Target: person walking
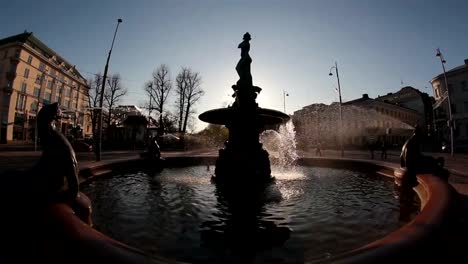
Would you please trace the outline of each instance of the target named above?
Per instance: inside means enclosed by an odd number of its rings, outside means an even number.
[[[387,158],[387,149],[386,140],[384,139],[381,144],[381,158],[382,160],[386,160]]]
[[[321,150],[321,146],[320,142],[318,142],[316,148],[316,156],[322,156]]]

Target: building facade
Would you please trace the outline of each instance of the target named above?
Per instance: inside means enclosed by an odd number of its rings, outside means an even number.
[[[338,148],[340,143],[340,137],[343,136],[343,144],[348,148],[359,148],[366,147],[377,142],[385,141],[388,145],[401,145],[412,133],[414,125],[421,116],[414,110],[389,103],[369,98],[365,93],[362,98],[346,102],[342,104],[343,119],[343,130],[340,129],[339,103],[332,103],[331,105],[319,104],[313,104],[294,112],[293,119],[296,130],[296,137],[300,146],[307,148],[313,147],[320,142],[324,147]]]
[[[86,113],[88,105],[88,86],[85,79],[72,64],[68,62],[38,39],[30,31],[9,37],[0,40],[0,143],[31,142],[35,140],[36,130],[36,116],[38,111],[43,105],[55,102],[59,103],[64,114],[63,118],[58,126],[61,131],[68,136],[73,131],[81,136],[92,133]]]
[[[434,120],[432,104],[434,99],[430,97],[427,93],[424,93],[419,90],[411,86],[407,86],[402,88],[397,92],[393,93],[389,93],[386,95],[377,97],[376,100],[382,101],[401,106],[406,108],[415,110],[419,115],[419,117],[417,121],[417,125],[421,128],[426,131],[428,135],[433,135],[434,131],[434,126],[433,122]]]
[[[454,68],[446,72],[448,88],[450,96],[451,106],[454,124],[454,146],[455,150],[468,151],[468,59],[465,59],[463,65]],[[448,110],[447,89],[445,86],[444,74],[440,74],[432,79],[430,82],[434,92],[435,103],[433,106],[435,115],[434,120],[435,120],[436,134],[440,141],[444,141],[446,143],[450,142],[450,131],[448,125]]]

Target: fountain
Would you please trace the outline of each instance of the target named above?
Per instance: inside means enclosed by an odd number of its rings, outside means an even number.
[[[263,185],[272,181],[270,164],[268,152],[264,149],[259,141],[259,135],[265,126],[274,126],[285,122],[289,120],[289,116],[281,112],[270,109],[260,108],[256,102],[256,98],[262,89],[253,85],[252,76],[250,71],[250,67],[252,60],[249,54],[251,37],[248,32],[243,35],[243,40],[238,46],[241,50],[241,58],[236,67],[239,78],[236,84],[232,86],[234,93],[235,102],[230,107],[210,110],[201,114],[199,118],[203,121],[214,124],[225,125],[229,131],[229,137],[223,149],[219,150],[219,156],[216,162],[215,176],[212,179],[217,183],[227,186],[234,186],[248,182],[248,186],[258,187]]]
[[[421,202],[421,211],[416,217],[411,205],[406,210],[395,197],[393,178],[379,177],[383,175],[393,177],[391,165],[362,160],[297,158],[294,153],[294,130],[290,123],[283,125],[278,131],[266,130],[263,134],[274,141],[280,139],[278,152],[285,155],[276,166],[270,167],[269,154],[260,141],[261,130],[287,122],[289,116],[274,110],[259,108],[255,100],[261,89],[252,84],[249,50],[250,36],[247,32],[241,45],[241,59],[236,68],[240,78],[233,87],[235,102],[228,108],[210,110],[200,115],[201,120],[216,124],[224,124],[229,130],[229,138],[217,157],[215,171],[208,165],[214,164],[216,156],[166,157],[164,171],[148,170],[148,157],[100,163],[80,172],[81,189],[93,202],[93,229],[87,216],[89,204],[80,200],[43,202],[31,213],[30,197],[23,203],[10,203],[12,197],[18,198],[17,183],[3,184],[11,192],[0,192],[7,212],[17,217],[4,217],[1,222],[8,235],[5,240],[8,246],[0,255],[0,259],[23,256],[30,261],[21,262],[72,263],[103,262],[108,263],[200,263],[307,263],[321,261],[328,263],[390,263],[407,261],[409,253],[422,261],[430,260],[441,244],[440,236],[453,199],[451,190],[444,178],[431,176],[441,167],[427,170],[428,164],[435,162],[419,152],[417,134],[405,144],[400,171],[404,182],[422,183],[415,187]],[[45,139],[51,134],[59,144],[49,144],[43,155],[45,165],[60,161],[60,166],[44,166],[40,173],[29,173],[43,184],[62,176],[68,176],[71,182],[77,175],[74,153],[65,139],[53,130],[52,119],[59,118],[58,105],[44,108],[53,110],[44,127]],[[272,188],[281,194],[280,200],[265,199]],[[149,156],[152,161],[160,159],[155,145]],[[111,177],[99,177],[99,170],[111,170]],[[287,166],[292,163],[297,165],[294,170]],[[68,193],[77,195],[75,189]]]

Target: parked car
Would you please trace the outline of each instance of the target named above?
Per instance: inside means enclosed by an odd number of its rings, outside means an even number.
[[[72,146],[75,152],[92,152],[93,150],[93,146],[90,144],[86,143],[82,141],[76,141],[72,143]]]

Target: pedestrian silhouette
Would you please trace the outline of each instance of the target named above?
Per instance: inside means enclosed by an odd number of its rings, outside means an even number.
[[[385,159],[386,161],[387,157],[387,149],[386,140],[384,139],[381,144],[381,159],[383,160]]]

